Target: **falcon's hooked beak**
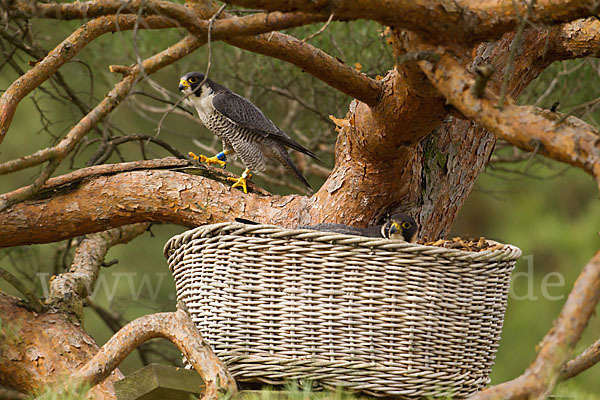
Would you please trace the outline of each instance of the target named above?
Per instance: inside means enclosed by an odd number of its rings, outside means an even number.
[[[183,90],[190,87],[189,81],[181,79],[183,80],[180,80],[179,87],[178,87],[180,91],[184,91]]]
[[[395,222],[393,223],[392,223],[390,228],[389,233],[390,236],[396,233],[402,232],[402,230],[399,224]]]

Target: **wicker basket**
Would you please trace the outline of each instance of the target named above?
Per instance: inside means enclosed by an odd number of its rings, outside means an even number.
[[[518,248],[506,245],[500,250],[475,253],[394,241],[305,230],[289,230],[274,226],[221,223],[198,228],[174,237],[167,243],[164,251],[175,279],[178,299],[185,302],[198,328],[237,379],[278,384],[289,380],[312,381],[314,386],[343,387],[379,396],[422,397],[465,397],[483,388],[488,382],[503,323],[511,272],[521,252]]]

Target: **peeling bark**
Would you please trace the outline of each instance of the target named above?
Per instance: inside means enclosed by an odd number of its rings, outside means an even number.
[[[268,197],[251,193],[246,194],[220,182],[179,172],[158,170],[154,171],[134,171],[111,175],[88,178],[74,187],[70,186],[64,192],[58,191],[48,198],[20,203],[0,214],[0,247],[8,247],[33,243],[45,243],[109,229],[120,226],[140,222],[167,222],[190,227],[227,220],[242,216],[259,221],[268,221],[283,208],[278,203],[295,204],[301,196],[293,195],[284,197],[276,196]],[[288,221],[288,226],[295,221]]]

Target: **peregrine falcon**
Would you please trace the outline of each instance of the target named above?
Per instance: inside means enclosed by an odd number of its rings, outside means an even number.
[[[303,226],[299,226],[298,229],[309,229],[322,231],[369,237],[380,237],[397,240],[401,240],[409,242],[415,242],[418,230],[418,226],[413,218],[403,213],[395,213],[384,224],[365,228],[355,227],[342,224],[330,223],[324,223],[315,225]],[[238,222],[251,225],[257,225],[258,223],[253,221],[241,218],[234,218]]]
[[[414,219],[406,214],[400,213],[396,213],[382,225],[378,225],[365,228],[355,227],[342,224],[326,223],[308,226],[300,226],[301,229],[308,229],[354,235],[370,237],[381,237],[389,239],[402,240],[413,243],[416,239],[418,228]]]
[[[223,141],[223,151],[212,157],[190,155],[198,160],[211,164],[218,164],[224,167],[228,156],[238,155],[246,168],[240,178],[227,178],[235,182],[232,187],[242,186],[243,192],[247,194],[247,182],[251,177],[250,171],[264,171],[267,158],[273,157],[283,164],[285,168],[306,186],[310,188],[309,184],[289,157],[286,147],[299,151],[321,162],[315,154],[295,141],[280,129],[256,107],[253,103],[223,86],[209,79],[205,79],[205,75],[198,72],[188,72],[180,78],[179,90],[188,95],[188,99],[195,108],[203,124]]]

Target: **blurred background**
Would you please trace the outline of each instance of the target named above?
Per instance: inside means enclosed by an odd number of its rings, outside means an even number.
[[[534,358],[536,346],[551,326],[580,270],[600,246],[600,203],[595,182],[582,171],[520,151],[499,141],[494,155],[459,215],[450,236],[483,236],[518,246],[524,252],[515,269],[504,330],[492,375],[493,384],[519,376]],[[178,78],[189,70],[206,71],[207,47],[202,47],[190,56],[140,82],[122,105],[85,138],[77,152],[60,166],[55,176],[97,161],[116,162],[170,156],[168,151],[149,141],[124,143],[111,153],[101,152],[101,145],[115,137],[136,134],[165,140],[185,155],[189,150],[211,156],[221,151],[221,143],[197,122],[193,108],[183,105],[175,110],[171,105],[179,99]],[[344,117],[351,99],[291,65],[216,42],[212,44],[212,66],[209,77],[252,100],[283,130],[320,155],[328,167],[332,166],[336,132],[328,116]],[[117,327],[141,315],[175,309],[174,286],[161,250],[168,239],[186,229],[177,226],[153,225],[151,230],[128,245],[111,248],[105,261],[117,263],[103,270],[85,313],[85,329],[102,345]],[[122,32],[101,36],[59,71],[86,107],[94,107],[121,77],[108,71],[109,64],[132,65],[138,56],[144,59],[183,38],[184,31],[159,31]],[[9,135],[0,148],[0,162],[23,156],[58,142],[82,115],[82,108],[65,99],[64,89],[52,79],[28,96],[18,107]],[[558,100],[559,111],[573,114],[598,127],[600,120],[600,61],[587,59],[552,64],[521,96],[518,102],[548,108]],[[384,75],[393,64],[391,50],[379,25],[363,21],[348,23],[334,22],[309,42],[371,76]],[[69,267],[77,239],[66,242],[0,250],[0,265],[36,287],[38,294],[43,296],[49,277]],[[21,34],[47,52],[80,25],[74,22],[35,21],[33,25],[6,28],[9,35]],[[5,89],[36,60],[4,36],[0,37],[0,89]],[[181,363],[178,351],[166,341],[153,341],[141,351],[133,352],[121,367],[126,375],[148,362]],[[599,399],[598,365],[556,389],[556,396]],[[292,180],[284,186],[277,172],[259,176],[253,181],[275,194],[306,193]],[[0,192],[4,193],[30,183],[40,170],[31,169],[0,177]],[[329,170],[299,157],[295,160],[314,187],[320,187]],[[579,345],[578,352],[598,338],[600,324],[594,316]],[[289,30],[300,40],[319,30],[320,26]],[[0,280],[0,289],[16,295],[12,288]],[[241,164],[229,163],[228,168],[240,174]]]

